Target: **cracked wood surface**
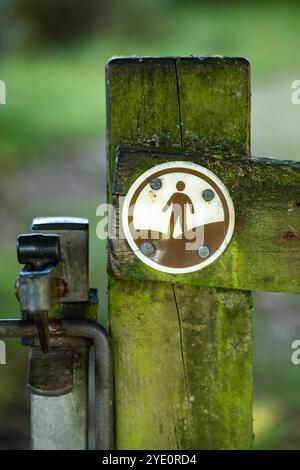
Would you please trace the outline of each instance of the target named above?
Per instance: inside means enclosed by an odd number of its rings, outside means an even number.
[[[249,292],[190,286],[178,286],[171,283],[122,280],[110,277],[109,302],[110,323],[114,353],[116,415],[116,449],[244,449],[252,446],[252,348],[251,297]],[[246,60],[235,58],[190,58],[115,58],[107,64],[109,201],[112,201],[112,185],[117,147],[121,144],[146,147],[158,147],[168,151],[184,150],[249,155],[250,94],[249,83],[249,65]]]
[[[111,269],[116,277],[132,279],[142,279],[229,288],[250,289],[258,291],[274,291],[294,293],[300,293],[300,283],[298,274],[300,257],[300,203],[300,163],[260,158],[246,159],[224,155],[208,155],[184,152],[175,154],[160,153],[156,150],[133,149],[126,147],[119,148],[113,187],[113,203],[117,213],[119,212],[119,197],[125,196],[133,182],[144,172],[154,166],[169,161],[191,161],[207,168],[219,177],[230,192],[234,204],[236,220],[234,234],[229,246],[221,257],[203,270],[183,275],[171,275],[157,271],[140,262],[123,237],[110,240]],[[119,235],[119,219],[113,231]]]

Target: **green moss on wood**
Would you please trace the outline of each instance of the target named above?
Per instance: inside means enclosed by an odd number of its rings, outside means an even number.
[[[116,437],[118,449],[197,449],[201,448],[234,449],[250,448],[252,441],[252,427],[251,404],[252,397],[251,368],[252,339],[250,297],[248,292],[229,292],[193,286],[175,286],[170,283],[118,280],[111,278],[109,296],[110,326],[113,339],[116,401]],[[107,74],[108,94],[108,152],[110,176],[108,199],[112,199],[112,182],[117,148],[120,144],[178,150],[211,151],[245,155],[249,153],[249,64],[244,59],[202,58],[160,58],[115,59],[108,64]]]
[[[212,290],[189,286],[173,289],[172,285],[164,286],[158,283],[149,283],[112,281],[110,295],[111,328],[116,359],[115,363],[118,442],[118,449],[178,449],[245,449],[251,447],[252,438],[251,353],[251,317],[252,307],[247,294],[242,296],[235,291]]]
[[[134,254],[124,240],[113,242],[111,255],[113,272],[119,277],[133,279],[144,279],[185,284],[216,286],[228,288],[251,289],[258,291],[281,291],[300,294],[300,283],[298,273],[298,266],[300,258],[300,211],[299,207],[300,195],[299,179],[300,175],[300,164],[293,162],[281,162],[268,159],[258,159],[248,160],[226,155],[210,156],[200,153],[179,152],[172,154],[129,149],[125,147],[119,151],[113,190],[115,195],[114,202],[118,210],[118,196],[125,195],[135,179],[148,169],[160,163],[177,160],[190,161],[197,163],[209,169],[221,179],[229,191],[234,203],[236,219],[235,228],[232,240],[225,253],[215,262],[204,269],[194,273],[174,276],[159,272],[142,263]]]

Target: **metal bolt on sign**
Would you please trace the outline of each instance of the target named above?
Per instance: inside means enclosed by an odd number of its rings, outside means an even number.
[[[210,189],[206,189],[202,192],[202,196],[205,201],[209,201],[213,200],[213,199],[215,195],[214,191]]]
[[[149,256],[154,253],[155,249],[154,245],[152,243],[148,242],[145,242],[141,244],[140,249],[142,253],[146,256]]]
[[[150,185],[153,190],[159,190],[162,186],[162,182],[160,178],[154,178],[150,181]]]
[[[204,245],[204,246],[199,247],[198,249],[198,253],[199,257],[204,259],[208,258],[210,254],[210,250],[209,247],[208,247]]]

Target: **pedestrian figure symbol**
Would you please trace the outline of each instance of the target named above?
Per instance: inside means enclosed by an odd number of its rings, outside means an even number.
[[[194,214],[194,206],[192,201],[188,195],[182,192],[185,188],[185,183],[182,181],[177,181],[176,188],[179,192],[174,193],[170,198],[164,207],[162,212],[166,212],[171,206],[171,215],[169,229],[168,233],[171,238],[177,238],[175,233],[175,229],[178,223],[181,229],[179,229],[180,235],[184,238],[188,230],[186,222],[190,211],[191,214]]]
[[[232,236],[234,227],[234,207],[228,191],[220,179],[209,170],[197,164],[182,162],[173,162],[158,165],[142,174],[132,185],[125,198],[122,213],[122,227],[126,238],[135,255],[145,263],[153,268],[164,272],[176,274],[192,272],[203,268],[214,261],[221,255],[228,245]]]

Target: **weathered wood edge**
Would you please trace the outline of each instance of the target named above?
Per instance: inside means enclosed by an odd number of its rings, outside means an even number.
[[[177,62],[184,61],[189,61],[193,62],[198,61],[202,63],[209,64],[214,64],[217,62],[223,63],[221,64],[227,63],[231,65],[235,62],[250,67],[250,62],[247,58],[240,56],[227,56],[215,55],[209,56],[203,55],[175,56],[177,55],[155,56],[136,56],[114,56],[109,59],[106,63],[106,69],[109,69],[110,66],[116,64],[123,64],[129,63],[145,61],[152,61],[156,63],[161,62],[168,60],[172,60]]]
[[[296,170],[300,171],[300,162],[291,160],[281,160],[264,157],[252,156],[246,159],[246,155],[234,155],[226,153],[191,152],[183,151],[169,151],[157,148],[153,149],[145,147],[135,147],[120,144],[117,148],[115,168],[112,186],[112,191],[113,195],[126,195],[126,192],[120,192],[118,188],[119,174],[119,167],[128,166],[128,156],[135,156],[140,155],[152,157],[151,160],[144,158],[134,161],[140,165],[136,169],[131,178],[128,177],[128,189],[134,180],[144,172],[156,164],[160,164],[164,162],[181,160],[200,164],[206,161],[213,163],[218,161],[222,161],[229,164],[233,169],[235,165],[250,169],[254,165],[273,167],[277,169],[281,168],[285,170]]]

